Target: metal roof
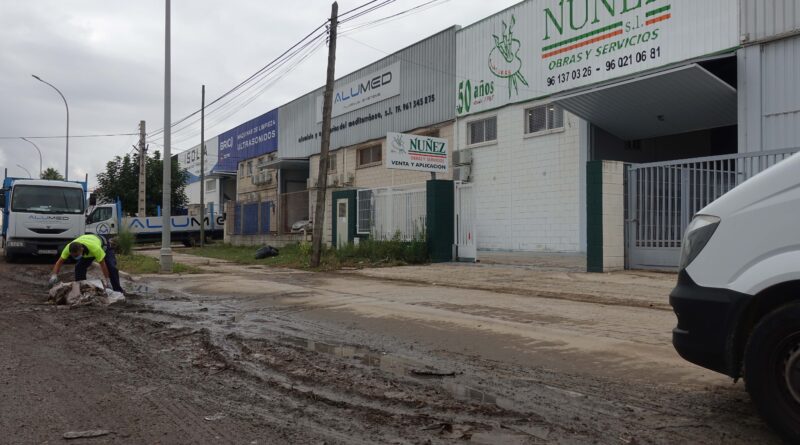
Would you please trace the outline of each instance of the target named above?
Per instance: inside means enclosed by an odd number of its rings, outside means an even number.
[[[737,124],[737,90],[697,64],[694,63],[665,71],[594,88],[552,99],[567,110],[624,140],[636,140]]]

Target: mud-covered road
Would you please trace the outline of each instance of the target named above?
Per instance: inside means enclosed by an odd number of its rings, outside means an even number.
[[[777,443],[777,439],[758,418],[743,387],[668,356],[661,325],[671,323],[668,311],[559,300],[552,295],[540,301],[524,296],[497,295],[497,304],[486,301],[488,294],[361,277],[215,266],[216,273],[172,278],[153,277],[135,282],[136,295],[122,307],[65,309],[44,304],[47,266],[0,263],[0,443],[64,443],[64,432],[101,429],[109,433],[98,438],[72,440],[68,443],[327,443],[485,443],[489,444],[568,443],[638,444],[643,443]]]

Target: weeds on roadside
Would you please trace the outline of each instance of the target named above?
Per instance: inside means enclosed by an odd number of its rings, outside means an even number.
[[[115,252],[121,255],[127,255],[131,254],[135,240],[135,235],[130,231],[126,229],[121,229],[116,236],[116,240],[117,246]]]

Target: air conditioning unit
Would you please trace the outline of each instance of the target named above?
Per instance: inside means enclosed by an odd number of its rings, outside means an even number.
[[[264,173],[265,177],[264,182],[266,184],[272,184],[273,180],[273,177],[272,172],[266,171]]]
[[[463,165],[468,165],[472,164],[472,150],[457,150],[453,152],[453,163],[458,166]]]
[[[471,175],[471,166],[467,165],[462,166],[458,166],[454,168],[453,173],[453,180],[458,181],[469,182]]]
[[[355,177],[354,173],[348,173],[346,176],[346,179],[347,180],[343,181],[346,185],[351,185],[354,183]]]
[[[340,177],[338,175],[334,174],[330,174],[327,178],[327,186],[335,187],[339,185],[340,181]]]

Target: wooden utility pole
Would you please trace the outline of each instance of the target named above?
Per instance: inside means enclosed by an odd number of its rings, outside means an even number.
[[[332,99],[335,76],[336,43],[338,16],[338,5],[335,1],[332,5],[329,35],[329,49],[327,75],[324,97],[321,147],[318,172],[318,183],[316,205],[313,224],[311,267],[319,267],[321,256],[326,204],[328,162],[331,128]]]
[[[139,126],[139,141],[138,145],[139,159],[139,184],[138,189],[139,193],[138,198],[138,217],[146,217],[146,168],[147,162],[145,139],[146,138],[145,121],[141,120]]]
[[[200,156],[200,199],[201,215],[200,222],[201,220],[200,233],[200,248],[204,247],[205,243],[205,197],[204,199],[205,191],[205,154],[204,129],[205,90],[205,85],[202,85],[201,96],[201,133]]]

